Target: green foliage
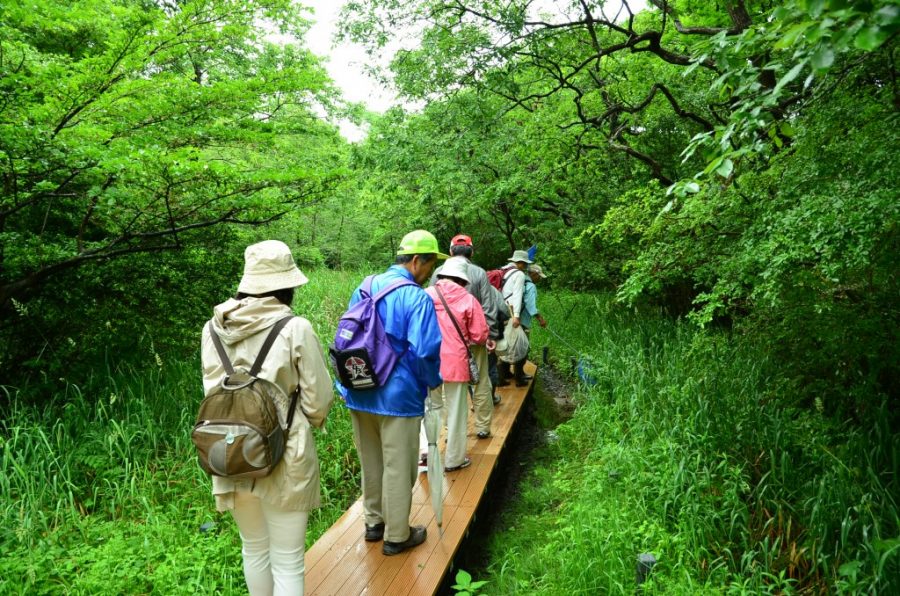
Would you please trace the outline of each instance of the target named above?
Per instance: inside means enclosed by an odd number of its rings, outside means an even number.
[[[639,255],[645,238],[649,235],[651,230],[657,223],[657,216],[661,211],[665,212],[665,199],[663,190],[659,186],[649,185],[623,193],[615,199],[605,214],[601,223],[587,226],[574,241],[573,246],[579,257],[587,261],[597,261],[597,265],[582,274],[587,285],[598,285],[602,282],[611,287],[615,287],[622,283],[627,276],[629,267]]]
[[[301,40],[307,26],[294,3],[282,0],[157,3],[134,0],[80,0],[76,2],[5,2],[0,10],[0,305],[1,361],[15,372],[5,381],[15,385],[42,384],[47,397],[61,378],[83,386],[108,355],[119,353],[182,350],[208,312],[208,305],[234,290],[246,239],[259,240],[274,234],[291,242],[294,229],[270,226],[243,233],[237,226],[263,223],[287,217],[296,224],[304,207],[334,200],[331,194],[346,173],[347,145],[316,113],[336,110],[332,87],[318,58],[298,44],[273,45],[265,40],[267,32],[277,30]],[[297,235],[298,258],[305,267],[325,264],[326,256]]]
[[[110,367],[85,387],[59,380],[53,400],[40,405],[27,393],[4,388],[6,407],[0,426],[0,543],[0,592],[5,594],[106,593],[236,593],[244,589],[238,532],[230,517],[216,513],[209,480],[197,466],[190,433],[202,393],[195,341],[202,320],[191,334],[182,338],[184,351],[141,354],[150,365],[138,368],[118,364],[120,355],[109,355]],[[353,444],[349,416],[338,400],[327,422],[326,432],[316,432],[324,506],[311,514],[307,536],[308,546],[329,527],[358,496],[359,467]],[[310,319],[323,342],[331,339],[333,325],[362,274],[324,274],[309,270],[310,283],[297,293],[296,311]]]
[[[222,0],[162,4],[135,0],[81,0],[77,2],[6,2],[0,12],[0,199],[0,307],[6,308],[11,297],[23,301],[58,274],[90,264],[140,253],[155,253],[203,243],[197,231],[231,223],[259,223],[276,218],[328,192],[341,176],[339,151],[297,151],[297,144],[339,145],[335,130],[314,116],[315,109],[332,107],[331,86],[318,59],[299,45],[277,46],[264,41],[264,24],[301,37],[307,26],[288,0],[237,2]]]
[[[481,588],[485,586],[488,582],[486,581],[473,581],[471,574],[461,569],[457,573],[455,579],[456,583],[451,588],[456,591],[457,596],[475,596],[480,593]]]
[[[615,286],[622,301],[658,303],[703,325],[742,322],[769,331],[772,344],[795,356],[800,378],[821,379],[824,370],[866,371],[861,376],[889,392],[888,370],[896,370],[896,350],[887,334],[878,334],[877,319],[896,320],[896,277],[887,256],[897,252],[895,187],[897,166],[895,36],[899,13],[894,2],[849,3],[841,1],[769,3],[650,2],[655,9],[618,22],[595,2],[567,5],[556,14],[534,19],[523,3],[461,2],[395,3],[373,0],[353,3],[344,33],[377,49],[387,38],[373,34],[384,21],[422,26],[421,47],[399,56],[391,66],[404,93],[429,100],[421,114],[393,114],[374,126],[371,139],[358,150],[357,168],[377,171],[360,194],[388,231],[396,221],[428,228],[445,237],[466,230],[484,247],[475,259],[491,267],[507,250],[538,243],[540,260],[556,273],[553,283],[580,288]],[[669,190],[665,200],[648,183],[652,178]],[[853,391],[845,374],[835,392]],[[891,354],[880,363],[867,362],[876,354]]]
[[[474,236],[477,262],[492,269],[515,249],[535,244],[556,288],[615,289],[619,305],[598,294],[542,293],[541,305],[555,329],[575,343],[597,385],[582,387],[577,415],[548,446],[493,548],[488,578],[497,593],[631,592],[636,553],[650,550],[660,558],[646,593],[889,593],[898,589],[898,420],[889,400],[898,393],[898,165],[897,6],[895,1],[798,0],[725,2],[649,1],[650,10],[613,17],[601,1],[557,3],[552,14],[535,14],[527,2],[359,0],[345,4],[345,35],[379,50],[400,30],[422,31],[421,45],[396,54],[390,68],[402,95],[421,102],[422,110],[369,115],[369,138],[350,148],[315,114],[342,112],[319,61],[300,46],[267,44],[264,25],[301,37],[307,25],[288,0],[153,2],[142,0],[4,2],[0,16],[0,363],[8,373],[0,446],[2,450],[0,592],[225,592],[241,589],[235,531],[226,520],[198,540],[195,529],[210,519],[211,500],[179,430],[193,414],[192,398],[162,400],[160,395],[188,395],[199,379],[185,369],[210,306],[234,292],[246,244],[271,237],[284,239],[311,278],[294,304],[327,341],[360,273],[387,266],[403,233],[421,226],[445,243],[459,231]],[[338,408],[319,444],[326,509],[310,518],[310,539],[323,531],[355,495],[358,472],[345,410]],[[475,592],[485,585],[459,572],[456,588]],[[535,351],[548,339],[536,328]]]
[[[725,30],[694,46],[697,59],[691,69],[712,58],[719,67],[719,75],[709,90],[719,101],[730,103],[730,119],[714,131],[697,134],[682,154],[688,157],[701,150],[707,165],[695,178],[717,174],[721,179],[730,180],[736,165],[757,155],[766,157],[784,148],[794,137],[798,113],[789,107],[811,96],[815,105],[843,78],[864,53],[877,50],[900,29],[900,8],[894,2],[851,3],[844,0],[820,1],[793,0],[778,7],[770,14],[767,23],[745,29],[740,35],[730,37]],[[679,197],[692,191],[691,182],[684,181],[672,188]]]
[[[535,328],[533,351],[548,345],[553,355],[568,357],[573,346],[590,381],[582,384],[576,396],[579,403],[573,419],[555,429],[555,438],[539,449],[536,465],[522,483],[522,496],[503,511],[503,530],[490,538],[490,562],[485,576],[498,593],[621,593],[633,590],[636,554],[651,551],[659,562],[643,592],[659,594],[820,592],[885,593],[896,591],[900,570],[896,538],[900,532],[900,511],[897,504],[896,456],[900,441],[891,428],[888,400],[883,398],[861,428],[848,428],[826,404],[817,409],[788,404],[797,391],[775,357],[745,338],[702,331],[684,321],[675,323],[644,309],[625,311],[609,297],[543,292],[542,308],[557,336]]]

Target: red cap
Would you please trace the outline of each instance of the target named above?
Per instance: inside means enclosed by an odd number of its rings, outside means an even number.
[[[469,236],[462,234],[457,234],[451,241],[451,246],[472,246],[473,244],[471,239]]]

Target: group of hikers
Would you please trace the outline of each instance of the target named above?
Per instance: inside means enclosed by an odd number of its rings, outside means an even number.
[[[444,472],[451,473],[471,465],[466,450],[470,387],[477,439],[489,439],[494,408],[500,402],[496,387],[514,383],[522,387],[531,381],[524,371],[525,353],[510,360],[509,337],[528,332],[533,322],[547,325],[537,308],[536,283],[547,276],[525,250],[515,250],[504,267],[488,272],[472,262],[474,247],[471,237],[460,233],[452,238],[448,255],[441,252],[434,234],[417,229],[402,238],[393,264],[385,272],[367,277],[354,292],[331,349],[332,363],[339,380],[333,384],[323,349],[309,321],[290,310],[295,290],[309,281],[296,265],[287,244],[271,239],[246,247],[243,273],[236,295],[215,307],[212,319],[203,327],[201,349],[205,399],[219,395],[239,369],[278,388],[272,394],[285,435],[277,441],[283,450],[263,472],[243,476],[211,471],[204,459],[259,459],[245,438],[242,453],[234,454],[239,425],[230,427],[200,460],[211,476],[217,510],[231,512],[241,534],[244,576],[251,596],[303,594],[305,541],[308,512],[320,505],[319,469],[311,427],[322,427],[333,402],[334,386],[348,407],[361,468],[366,542],[382,541],[383,555],[395,555],[425,542],[426,528],[410,524],[413,486],[428,454],[421,426],[426,405],[444,408],[447,431]],[[344,323],[351,313],[368,312],[390,347],[388,373],[371,374],[386,361],[381,354],[365,354],[365,350],[337,348],[354,334]]]

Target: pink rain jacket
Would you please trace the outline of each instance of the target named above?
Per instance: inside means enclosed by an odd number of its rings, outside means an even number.
[[[482,307],[476,299],[461,286],[447,279],[441,279],[433,286],[425,289],[434,302],[442,338],[440,354],[441,361],[440,372],[444,382],[468,382],[469,376],[466,348],[438,296],[436,288],[440,289],[458,324],[469,345],[474,344],[484,344],[488,337],[488,328]]]

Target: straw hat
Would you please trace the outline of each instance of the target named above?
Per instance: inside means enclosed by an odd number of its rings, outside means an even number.
[[[515,250],[511,258],[508,259],[509,262],[524,262],[528,264],[534,263],[529,259],[527,250]]]
[[[462,279],[468,283],[470,280],[468,276],[468,262],[463,257],[450,257],[443,265],[438,273],[437,272],[438,277],[452,277]]]
[[[308,279],[296,266],[289,248],[285,243],[275,240],[268,240],[248,246],[245,250],[244,256],[245,262],[243,276],[238,287],[238,292],[254,295],[262,294],[282,289],[298,287],[307,283]]]

